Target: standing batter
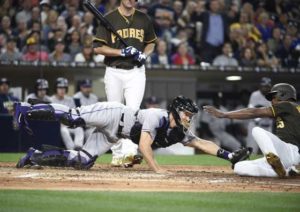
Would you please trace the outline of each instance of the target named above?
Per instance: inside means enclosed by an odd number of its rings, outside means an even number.
[[[260,127],[253,127],[252,134],[260,149],[264,155],[264,157],[253,161],[245,161],[237,163],[234,168],[234,172],[240,175],[254,176],[277,177],[275,176],[283,177],[298,173],[298,172],[294,167],[300,163],[300,105],[296,104],[297,98],[297,94],[295,89],[292,85],[285,83],[280,83],[273,86],[270,92],[266,96],[267,99],[272,102],[272,106],[259,108],[249,108],[228,112],[223,112],[211,106],[204,106],[204,109],[211,114],[219,118],[242,119],[246,119],[262,117],[269,117],[275,119],[276,123],[276,135]]]
[[[197,137],[191,133],[189,129],[191,121],[198,111],[198,107],[190,99],[180,96],[175,98],[168,108],[168,110],[156,109],[156,108],[141,110],[137,113],[130,108],[120,103],[114,102],[103,102],[74,109],[58,104],[47,105],[43,104],[31,106],[25,103],[17,103],[15,106],[15,117],[20,125],[26,125],[27,119],[50,120],[58,120],[71,127],[86,126],[92,126],[96,127],[95,131],[92,133],[83,147],[81,151],[67,150],[60,150],[54,149],[41,151],[30,148],[26,155],[18,161],[17,167],[21,168],[25,166],[38,165],[67,166],[83,169],[88,169],[93,165],[97,157],[105,153],[116,142],[121,138],[126,137],[130,137],[134,142],[138,144],[141,151],[150,168],[157,173],[162,173],[166,172],[155,162],[152,150],[154,148],[166,147],[179,142],[185,145],[199,149],[204,152],[231,161],[233,164],[248,157],[251,152],[247,149],[243,149],[233,153],[227,151],[222,149],[212,142]]]
[[[144,64],[147,58],[154,50],[156,38],[152,22],[148,16],[135,8],[136,0],[121,0],[118,8],[105,15],[106,18],[112,25],[116,29],[118,33],[130,46],[124,49],[124,46],[117,38],[114,34],[110,32],[102,26],[99,27],[97,34],[94,40],[98,47],[94,48],[94,52],[105,56],[104,62],[106,65],[106,70],[104,78],[105,88],[107,99],[109,101],[115,101],[123,103],[135,110],[139,109],[144,95],[146,79],[145,72],[145,68]],[[122,158],[133,151],[126,151],[133,148],[134,146],[129,140],[120,142],[112,148],[113,154],[112,165],[120,165]]]
[[[84,141],[84,131],[82,127],[80,127],[73,129],[69,128],[65,125],[61,124],[60,130],[63,142],[64,142],[66,149],[72,150],[73,149],[78,149],[82,148]],[[62,77],[60,77],[56,79],[55,86],[55,93],[54,95],[50,97],[50,101],[53,103],[64,105],[70,108],[74,108],[75,104],[73,98],[67,95],[69,84],[67,79]],[[72,137],[73,134],[74,140]]]

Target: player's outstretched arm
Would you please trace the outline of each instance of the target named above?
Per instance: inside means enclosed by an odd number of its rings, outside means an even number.
[[[212,142],[211,141],[199,138],[195,139],[186,146],[192,147],[199,150],[204,152],[208,154],[216,156],[217,155],[217,151],[221,148],[219,146]]]
[[[165,170],[161,169],[157,163],[154,158],[153,152],[151,146],[153,142],[152,138],[151,137],[150,133],[146,132],[141,132],[141,135],[139,144],[139,148],[141,152],[142,153],[144,158],[151,169],[157,173],[165,173]]]
[[[247,108],[239,110],[226,112],[219,110],[212,106],[203,106],[204,111],[205,111],[214,116],[218,118],[222,118],[239,119],[249,119],[261,117],[273,117],[273,115],[271,107],[253,108]]]

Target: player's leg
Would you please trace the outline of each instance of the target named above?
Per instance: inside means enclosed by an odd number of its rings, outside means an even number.
[[[257,127],[255,127],[252,132],[253,136],[254,137],[262,152],[266,157],[268,162],[273,168],[279,176],[283,177],[285,174],[286,170],[287,170],[292,166],[297,165],[299,162],[299,156],[298,149],[299,148],[294,145],[287,143],[286,143],[273,134],[261,128]]]
[[[77,169],[88,169],[92,167],[98,156],[103,154],[109,150],[112,144],[108,142],[105,136],[102,133],[96,132],[89,137],[87,141],[82,150],[78,151],[74,150],[64,150],[57,148],[52,148],[41,151],[37,150],[33,148],[30,148],[25,156],[20,159],[17,164],[17,168],[22,168],[28,166],[32,166],[36,165],[43,166],[69,167],[73,167]]]
[[[74,143],[69,130],[65,125],[61,125],[61,126],[60,130],[62,139],[64,144],[66,148],[66,149],[71,150],[73,150],[75,147]]]
[[[126,106],[131,107],[134,111],[138,110],[143,99],[145,88],[146,79],[145,72],[145,66],[139,68],[135,68],[126,74],[123,79],[124,89],[124,94]],[[112,147],[113,158],[111,164],[114,166],[118,166],[122,164],[126,166],[133,161],[134,156],[138,154],[138,146],[128,139],[121,139],[118,144]],[[142,161],[138,162],[139,163]]]
[[[245,176],[264,177],[276,177],[278,176],[276,173],[268,163],[265,157],[262,158],[250,161],[242,161],[235,164],[234,169],[234,173],[235,173],[241,176]]]
[[[124,84],[124,96],[125,98],[126,106],[128,106],[134,110],[136,110],[140,109],[140,106],[144,96],[146,80],[145,71],[144,65],[143,67],[137,68],[136,68],[125,77],[127,78]]]
[[[75,148],[77,149],[81,149],[83,147],[84,141],[84,131],[82,127],[78,127],[74,129],[70,129],[73,130],[74,136],[74,140]]]
[[[110,67],[107,67],[105,73],[104,79],[106,96],[107,96],[107,101],[111,102],[114,101],[122,103],[124,99],[123,92],[123,88],[122,79],[123,73],[121,73],[117,70]]]

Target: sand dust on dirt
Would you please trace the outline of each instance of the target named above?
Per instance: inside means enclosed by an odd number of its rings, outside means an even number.
[[[132,168],[113,168],[108,165],[98,164],[88,171],[76,170],[69,168],[61,168],[45,167],[42,169],[19,169],[15,168],[15,163],[1,163],[0,165],[0,189],[32,189],[55,190],[65,190],[108,191],[172,191],[195,192],[252,192],[256,191],[289,192],[300,192],[300,177],[290,178],[285,179],[271,178],[240,177],[234,174],[229,166],[181,166],[177,165],[171,166],[162,166],[171,173],[167,175],[153,173],[146,165],[138,165]]]

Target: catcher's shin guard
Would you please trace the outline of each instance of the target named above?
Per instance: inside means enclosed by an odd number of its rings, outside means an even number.
[[[16,168],[21,168],[34,165],[34,164],[31,160],[32,155],[34,154],[35,150],[32,146],[27,152],[26,155],[19,159],[18,164],[17,162]]]
[[[63,167],[68,167],[68,158],[69,152],[65,150],[53,149],[52,150],[48,150],[41,152],[37,152],[32,155],[30,159],[32,163],[42,166],[46,166]]]

